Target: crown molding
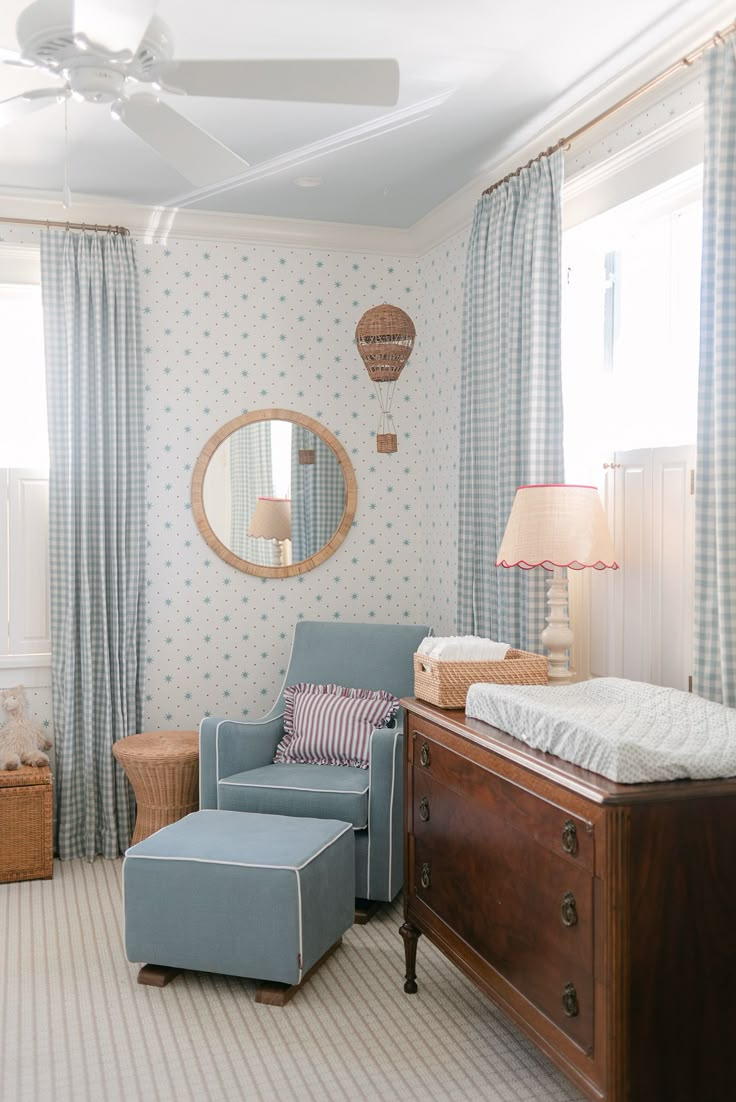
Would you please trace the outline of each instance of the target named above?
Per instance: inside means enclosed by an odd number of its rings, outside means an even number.
[[[639,140],[626,145],[619,151],[607,158],[582,169],[565,180],[563,228],[567,230],[656,187],[661,195],[662,185],[703,163],[703,104],[693,107]]]
[[[409,257],[417,256],[412,230],[329,222],[279,218],[175,208],[153,207],[77,195],[69,208],[63,210],[58,196],[46,193],[9,191],[0,188],[0,213],[7,217],[96,224],[111,224],[126,226],[133,235],[147,242],[164,245],[169,239],[219,241],[231,243],[267,245]]]
[[[698,104],[662,125],[653,132],[626,146],[609,157],[582,169],[565,179],[565,190],[566,198],[575,199],[585,191],[602,183],[613,175],[618,174],[645,158],[661,151],[683,138],[687,139],[694,135],[699,139],[703,132],[703,104]]]

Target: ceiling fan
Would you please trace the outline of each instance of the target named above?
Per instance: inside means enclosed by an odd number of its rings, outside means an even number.
[[[236,176],[248,168],[248,162],[158,98],[158,93],[198,96],[388,106],[396,104],[399,90],[399,67],[394,59],[212,60],[175,60],[171,32],[154,11],[157,0],[35,0],[19,14],[16,27],[19,50],[0,48],[0,62],[36,68],[64,83],[29,91],[0,102],[0,127],[71,96],[92,103],[110,105],[111,114],[146,142],[196,187],[205,187]]]

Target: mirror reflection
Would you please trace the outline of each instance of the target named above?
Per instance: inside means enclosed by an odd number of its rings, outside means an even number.
[[[247,424],[228,435],[212,453],[203,481],[203,503],[208,523],[219,540],[236,556],[258,566],[281,567],[301,562],[317,554],[335,535],[341,524],[346,506],[346,484],[342,468],[334,451],[323,439],[302,425],[287,420],[271,419]]]

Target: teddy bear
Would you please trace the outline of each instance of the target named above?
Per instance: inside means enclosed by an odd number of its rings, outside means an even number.
[[[0,770],[16,770],[21,764],[40,767],[49,764],[48,756],[42,751],[49,749],[52,745],[42,730],[27,717],[27,703],[24,686],[20,685],[13,688],[0,690],[0,708],[4,709],[8,717],[7,721],[0,729]]]

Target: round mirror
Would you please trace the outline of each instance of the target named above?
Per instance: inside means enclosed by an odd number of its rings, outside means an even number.
[[[325,560],[341,545],[354,517],[358,495],[354,471],[346,452],[334,435],[313,419],[287,409],[265,409],[242,415],[224,425],[207,443],[196,462],[192,480],[192,504],[195,521],[206,542],[229,564],[245,572],[264,577],[286,577],[304,573]]]

